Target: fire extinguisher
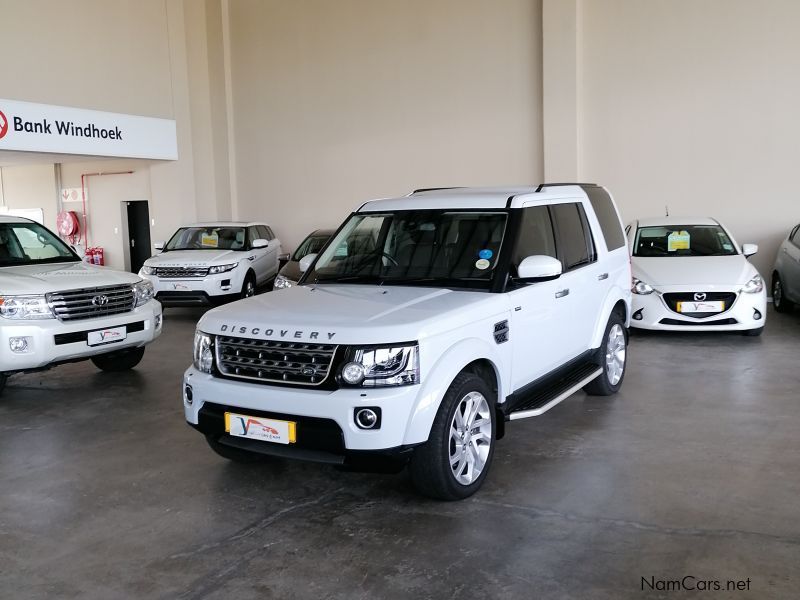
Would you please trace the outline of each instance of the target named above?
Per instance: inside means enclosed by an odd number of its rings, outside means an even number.
[[[87,247],[85,250],[84,254],[83,261],[90,264],[93,264],[94,262],[93,256],[94,252],[94,248],[92,247]]]
[[[104,266],[104,249],[101,247],[90,247],[85,250],[84,262],[96,265]]]

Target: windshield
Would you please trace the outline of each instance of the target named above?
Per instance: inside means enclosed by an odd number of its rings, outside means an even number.
[[[371,283],[412,283],[426,285],[488,289],[498,257],[506,225],[507,214],[503,212],[459,212],[435,210],[353,214],[317,261],[304,281],[318,283],[324,282]]]
[[[164,251],[179,250],[247,250],[246,237],[246,231],[244,227],[208,226],[210,227],[186,227],[178,230],[165,246]]]
[[[642,227],[638,229],[635,240],[633,256],[640,257],[686,256],[724,256],[738,254],[734,244],[723,228],[718,225],[673,225],[665,226]]]
[[[308,254],[317,253],[319,252],[331,236],[326,234],[322,235],[311,235],[306,238],[296,250],[292,257],[292,261],[299,261]]]
[[[77,262],[81,259],[60,239],[40,224],[32,222],[21,222],[19,223],[0,223],[0,267],[31,265],[47,263],[70,262]]]

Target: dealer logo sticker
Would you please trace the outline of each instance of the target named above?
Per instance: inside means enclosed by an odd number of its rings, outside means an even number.
[[[2,139],[6,134],[8,130],[8,121],[4,113],[0,110],[0,139]]]

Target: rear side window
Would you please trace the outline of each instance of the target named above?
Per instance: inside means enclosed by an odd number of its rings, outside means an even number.
[[[592,187],[588,186],[583,188],[587,194],[600,225],[602,233],[609,251],[615,250],[625,245],[625,237],[621,228],[619,219],[611,197],[602,187],[596,186]]]
[[[800,225],[798,225],[795,229],[791,238],[792,243],[796,246],[800,247]]]
[[[557,237],[559,256],[565,272],[594,262],[596,258],[594,247],[583,207],[580,203],[556,204],[550,207]]]
[[[275,237],[271,234],[271,230],[267,227],[263,225],[258,225],[257,228],[260,237],[269,241],[270,241]]]
[[[516,267],[528,256],[539,255],[545,255],[558,258],[550,213],[546,206],[525,207],[522,211],[522,221],[518,240],[511,263]]]

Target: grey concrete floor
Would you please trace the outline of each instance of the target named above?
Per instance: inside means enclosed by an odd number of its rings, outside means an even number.
[[[629,368],[621,394],[611,398],[591,398],[579,393],[543,416],[510,424],[507,437],[498,444],[492,471],[484,489],[466,502],[442,503],[417,497],[404,474],[396,476],[341,472],[330,467],[287,461],[249,467],[228,463],[210,452],[201,436],[184,424],[180,398],[180,375],[189,362],[196,310],[168,310],[165,332],[136,371],[120,375],[100,373],[89,363],[68,365],[49,372],[11,378],[0,405],[0,598],[344,598],[797,598],[800,591],[800,312],[787,316],[770,313],[766,333],[756,340],[735,335],[650,335],[632,338]],[[750,580],[750,590],[727,593],[642,591],[642,579],[673,580],[687,576],[703,580]]]

